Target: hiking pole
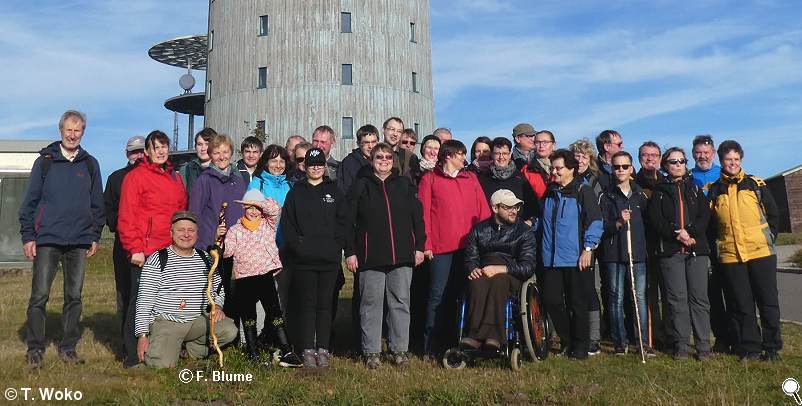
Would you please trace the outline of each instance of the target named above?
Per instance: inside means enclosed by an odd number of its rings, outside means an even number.
[[[635,282],[634,269],[634,263],[632,251],[632,244],[631,225],[629,220],[627,220],[627,244],[629,264],[631,284],[635,314],[637,325],[639,345],[642,362],[645,364],[645,353],[643,345],[643,337],[639,315],[639,308]]]
[[[218,361],[221,368],[223,367],[223,354],[219,346],[217,337],[215,331],[215,325],[216,303],[212,295],[213,275],[219,264],[222,242],[222,235],[215,240],[215,244],[210,250],[210,255],[213,261],[208,274],[206,296],[210,303],[211,308],[209,318],[210,326],[209,333],[212,344],[218,355]],[[225,223],[225,214],[228,204],[227,202],[223,202],[219,216],[219,220],[218,225]]]

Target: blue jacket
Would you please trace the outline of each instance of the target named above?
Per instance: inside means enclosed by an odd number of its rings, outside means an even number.
[[[275,200],[283,207],[286,196],[294,184],[287,179],[286,175],[273,175],[266,171],[261,171],[261,173],[254,173],[253,178],[247,187],[247,190],[255,189],[260,191],[266,198],[271,198]],[[277,247],[282,247],[283,241],[281,222],[280,220],[277,228],[276,241]]]
[[[604,231],[602,243],[599,248],[598,259],[602,262],[619,262],[626,263],[630,260],[627,245],[627,231],[626,226],[618,229],[616,224],[622,210],[627,209],[631,210],[631,239],[633,262],[645,262],[647,250],[646,241],[646,229],[645,225],[648,220],[647,212],[648,198],[639,185],[634,181],[630,181],[631,194],[628,198],[616,185],[611,185],[600,197],[599,201],[604,223]]]
[[[541,251],[542,259],[544,267],[577,267],[580,254],[585,247],[596,248],[600,241],[603,230],[601,213],[594,193],[590,187],[583,185],[581,179],[576,178],[564,188],[555,183],[550,185],[544,196],[542,214],[539,223],[541,238]]]
[[[700,169],[697,167],[692,168],[691,172],[693,179],[694,184],[701,189],[702,189],[706,197],[708,194],[708,188],[706,186],[715,182],[720,178],[721,167],[714,163],[709,170],[705,171]]]
[[[32,168],[30,180],[26,194],[19,211],[20,231],[23,243],[34,241],[38,244],[75,245],[86,245],[99,241],[105,221],[103,193],[101,175],[98,161],[81,147],[72,163],[64,157],[60,149],[61,142],[57,141],[42,149]],[[51,160],[45,177],[42,170],[45,160]]]

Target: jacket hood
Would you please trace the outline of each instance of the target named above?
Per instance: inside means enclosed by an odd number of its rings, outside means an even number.
[[[580,177],[574,177],[574,179],[567,185],[563,187],[558,183],[554,182],[550,183],[548,189],[549,191],[558,192],[566,196],[574,196],[578,195],[579,188],[583,183],[583,179]]]
[[[723,183],[728,184],[733,184],[740,183],[746,177],[746,173],[741,168],[738,174],[734,175],[727,175],[722,171],[720,174],[720,179]]]
[[[278,175],[274,175],[265,170],[258,174],[254,174],[254,178],[259,178],[270,186],[275,187],[288,182],[286,174]]]
[[[146,154],[138,163],[139,166],[143,166],[152,171],[158,173],[162,173],[161,169],[163,169],[164,173],[168,173],[173,170],[173,166],[172,162],[168,159],[165,163],[161,165],[153,163]]]
[[[55,141],[50,144],[39,151],[39,154],[43,156],[51,156],[55,160],[66,160],[61,151],[61,141]],[[75,159],[76,161],[84,159],[89,155],[83,148],[79,146],[78,149],[78,153]]]

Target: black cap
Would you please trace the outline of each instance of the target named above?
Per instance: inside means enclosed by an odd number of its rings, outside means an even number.
[[[325,166],[326,160],[325,153],[319,148],[310,148],[306,153],[304,163],[306,167],[315,166]]]

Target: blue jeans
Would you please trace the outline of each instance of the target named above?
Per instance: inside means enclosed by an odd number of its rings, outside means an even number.
[[[82,290],[84,277],[87,246],[36,245],[36,256],[33,261],[31,294],[27,310],[26,337],[28,352],[45,350],[46,305],[48,301],[52,284],[56,274],[58,263],[61,262],[64,276],[64,301],[62,315],[63,336],[58,348],[59,352],[74,351],[81,334],[79,324],[82,308]]]
[[[610,330],[614,347],[622,347],[627,345],[627,337],[624,312],[624,295],[632,296],[628,269],[630,264],[619,262],[606,262],[602,264],[606,270],[608,293],[608,300],[610,307],[609,315]],[[642,341],[644,345],[648,345],[648,317],[646,303],[646,267],[644,262],[634,262],[635,287],[637,298],[638,311],[641,327]],[[637,332],[637,325],[635,320],[630,320],[633,325],[632,331]]]
[[[463,250],[442,254],[436,254],[429,264],[430,284],[427,301],[425,326],[424,331],[424,352],[431,355],[438,354],[446,348],[452,340],[456,341],[456,319],[457,301],[467,282],[467,274],[465,270]]]

